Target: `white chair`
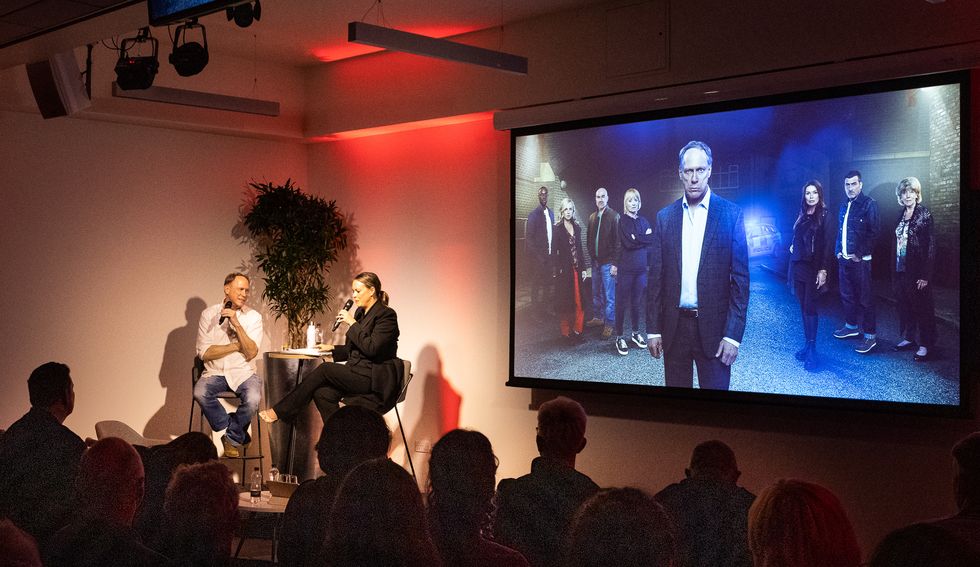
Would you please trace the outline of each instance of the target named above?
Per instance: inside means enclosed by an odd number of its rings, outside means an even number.
[[[97,422],[95,426],[97,439],[101,440],[107,437],[117,437],[122,439],[133,445],[150,446],[166,444],[169,440],[159,439],[149,439],[140,434],[123,422],[111,420]]]

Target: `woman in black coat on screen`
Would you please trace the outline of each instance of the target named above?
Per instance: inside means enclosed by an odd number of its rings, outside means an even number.
[[[795,294],[799,301],[802,317],[805,342],[803,347],[795,353],[795,357],[804,363],[804,368],[808,371],[819,371],[820,363],[816,350],[816,336],[818,323],[817,300],[827,289],[827,266],[833,258],[833,247],[835,240],[825,200],[823,187],[818,180],[810,180],[803,186],[800,210],[793,226],[793,239],[790,249],[790,263],[789,278]]]

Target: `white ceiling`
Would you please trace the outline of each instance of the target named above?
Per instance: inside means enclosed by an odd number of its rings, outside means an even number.
[[[505,26],[502,37],[506,38],[506,24],[593,3],[596,0],[385,0],[383,4],[374,0],[262,0],[262,18],[247,28],[239,28],[221,12],[201,18],[200,23],[206,26],[211,54],[227,54],[296,66],[306,66],[368,52],[373,49],[347,43],[347,23],[359,20],[438,37],[446,37],[473,30]],[[59,45],[63,51],[65,41],[53,36],[71,37],[75,47],[98,40],[131,35],[147,21],[145,3],[140,3],[0,50],[0,63],[25,62]],[[65,0],[9,0],[30,7],[33,12],[63,14]],[[161,50],[169,50],[166,28],[154,28],[153,33],[161,42]],[[105,0],[74,0],[94,4],[113,3]],[[0,9],[0,31],[5,16]],[[14,20],[19,14],[9,14]],[[192,35],[189,40],[200,40]]]

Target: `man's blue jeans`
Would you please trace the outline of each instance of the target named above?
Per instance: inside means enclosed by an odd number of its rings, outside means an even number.
[[[232,444],[239,446],[250,442],[250,437],[247,431],[253,417],[257,411],[261,400],[262,392],[262,380],[254,374],[233,391],[239,397],[240,402],[235,412],[230,415],[217,399],[218,394],[227,391],[232,391],[224,376],[214,375],[202,378],[196,384],[194,390],[194,398],[200,406],[213,431],[226,430],[225,435]]]
[[[845,316],[845,322],[852,326],[862,325],[864,334],[873,336],[876,334],[876,317],[874,297],[872,289],[871,261],[854,262],[850,260],[839,258],[839,289]]]
[[[603,319],[606,325],[612,326],[615,321],[615,297],[616,279],[611,273],[612,264],[606,263],[597,266],[593,265],[592,281],[593,299],[593,317]]]

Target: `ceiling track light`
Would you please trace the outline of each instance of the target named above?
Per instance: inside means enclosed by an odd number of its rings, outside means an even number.
[[[348,41],[412,54],[483,66],[517,74],[528,75],[528,60],[524,57],[450,41],[360,22],[350,22],[348,26]]]
[[[237,26],[244,28],[250,26],[253,22],[261,19],[261,5],[260,0],[254,0],[254,2],[246,2],[226,9],[226,14],[228,21],[234,20]]]
[[[117,78],[116,83],[122,90],[146,89],[151,86],[159,67],[158,52],[158,41],[150,35],[149,27],[143,27],[138,33],[136,37],[123,39],[120,46],[120,56],[115,66],[115,71]],[[131,56],[129,51],[135,47],[141,47],[145,44],[149,44],[152,48],[152,55],[146,56],[139,55]]]
[[[169,57],[169,61],[180,76],[188,77],[200,73],[209,62],[209,54],[205,26],[199,25],[195,19],[176,28],[172,52]],[[203,44],[195,41],[187,41],[188,31],[200,29]]]

